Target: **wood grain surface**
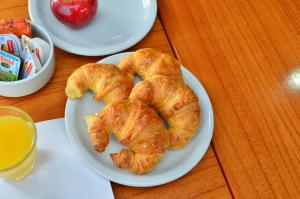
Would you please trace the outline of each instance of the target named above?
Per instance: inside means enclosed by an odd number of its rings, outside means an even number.
[[[183,177],[175,181],[162,186],[146,188],[134,188],[112,183],[113,190],[116,198],[174,198],[178,198],[182,199],[187,198],[231,198],[231,195],[214,152],[211,146],[202,161],[191,171]],[[63,117],[65,108],[66,98],[64,91],[66,85],[66,81],[69,75],[78,67],[86,63],[95,62],[101,59],[100,57],[84,57],[71,54],[55,48],[56,60],[56,71],[51,81],[41,90],[34,94],[25,97],[17,98],[12,98],[0,97],[0,105],[13,105],[22,108],[30,114],[36,122],[56,118]],[[173,53],[162,26],[158,17],[149,35],[139,43],[129,50],[135,50],[140,48],[149,47],[157,49],[171,54]],[[28,17],[27,4],[27,0],[11,0],[1,2],[0,7],[0,18]]]
[[[210,96],[213,104],[215,115],[215,128],[212,146],[219,162],[229,187],[234,198],[300,198],[300,36],[300,1],[293,0],[173,0],[159,0],[159,15],[173,49],[183,64],[195,74],[204,85]]]

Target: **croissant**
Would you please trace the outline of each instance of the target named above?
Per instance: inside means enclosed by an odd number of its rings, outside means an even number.
[[[115,65],[107,64],[103,64],[91,63],[82,66],[73,72],[71,76],[69,77],[65,91],[68,97],[71,99],[81,98],[86,90],[91,89],[95,94],[95,99],[98,100],[103,99],[107,103],[116,100],[127,99],[133,86],[132,80],[117,67]]]
[[[140,75],[143,79],[147,79],[157,75],[165,76],[173,79],[182,80],[182,73],[180,67],[180,63],[175,58],[170,55],[160,52],[150,48],[144,48],[146,49],[141,49],[137,51],[122,59],[119,64],[119,68],[126,73],[133,79],[136,73]]]
[[[109,133],[115,132],[114,134],[121,144],[128,147],[128,149],[124,149],[118,153],[110,154],[112,160],[117,167],[126,169],[137,174],[142,174],[148,172],[156,166],[164,155],[166,150],[167,141],[166,134],[166,129],[163,123],[155,111],[147,105],[137,102],[131,102],[128,100],[122,100],[120,101],[115,101],[110,103],[96,116],[88,116],[86,119],[89,133],[94,147],[96,151],[100,152],[104,151],[109,142]]]
[[[169,128],[167,132],[168,136],[169,148],[172,149],[176,149],[184,147],[192,138],[196,132],[199,126],[200,118],[200,109],[197,97],[191,88],[182,82],[160,76],[155,76],[155,77],[142,81],[135,85],[130,95],[129,99],[134,102],[139,101],[143,102],[150,105],[154,105],[162,115],[167,121],[169,125]]]

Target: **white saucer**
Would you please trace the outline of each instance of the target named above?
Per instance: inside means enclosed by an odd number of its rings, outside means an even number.
[[[78,55],[95,56],[99,56],[111,54],[122,51],[132,46],[141,40],[150,30],[154,23],[157,12],[157,4],[156,0],[99,0],[98,10],[97,14],[91,23],[80,29],[73,29],[66,26],[59,22],[52,13],[49,0],[29,0],[29,12],[31,20],[35,23],[42,26],[50,35],[56,46],[64,50]]]
[[[87,127],[83,118],[86,116],[100,111],[105,105],[101,102],[96,102],[93,98],[93,93],[87,92],[82,99],[76,100],[67,100],[65,115],[67,133],[70,141],[75,150],[89,167],[98,174],[114,182],[121,184],[130,186],[143,187],[160,185],[174,180],[182,176],[192,169],[202,158],[210,144],[213,132],[213,128],[214,122],[212,106],[208,96],[205,90],[201,84],[186,68],[182,67],[183,75],[186,82],[194,90],[198,97],[201,108],[201,126],[198,132],[191,142],[184,148],[176,151],[168,151],[160,163],[149,173],[142,175],[135,175],[123,169],[117,168],[110,159],[109,154],[114,152],[118,152],[122,147],[116,139],[112,135],[110,138],[110,143],[104,153],[97,153],[93,148],[87,131]],[[102,63],[109,63],[116,64],[125,56],[130,53],[122,53],[120,54],[114,55],[100,61]]]

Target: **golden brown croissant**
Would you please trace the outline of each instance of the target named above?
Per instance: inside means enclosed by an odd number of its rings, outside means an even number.
[[[90,63],[82,66],[73,72],[73,73],[69,78],[67,82],[67,86],[65,91],[67,95],[70,99],[81,98],[86,90],[90,89],[96,94],[94,98],[98,100],[103,99],[107,103],[116,100],[127,99],[133,86],[131,79],[118,68],[114,65],[108,64],[104,64]]]
[[[160,52],[150,48],[144,48],[146,49],[141,49],[137,51],[122,59],[119,64],[120,69],[129,75],[133,79],[136,73],[140,75],[143,79],[147,79],[152,77],[156,75],[160,75],[179,80],[182,80],[182,75],[180,67],[180,63],[175,58],[170,55]]]
[[[113,161],[118,167],[126,169],[134,173],[141,174],[148,172],[158,163],[165,153],[167,143],[166,134],[166,129],[163,123],[155,111],[146,105],[138,102],[131,102],[128,100],[123,100],[121,101],[115,101],[109,104],[96,116],[91,116],[87,117],[88,130],[94,147],[96,151],[100,152],[104,151],[109,142],[109,133],[114,132],[115,137],[119,140],[121,144],[128,147],[130,149],[125,149],[118,153],[110,154]]]
[[[193,137],[199,126],[200,114],[200,109],[197,96],[194,93],[191,88],[182,82],[160,76],[155,76],[155,77],[142,81],[135,85],[129,97],[131,101],[141,101],[147,104],[155,106],[167,121],[169,125],[168,133],[169,145],[169,149],[176,149],[184,147],[191,139]]]

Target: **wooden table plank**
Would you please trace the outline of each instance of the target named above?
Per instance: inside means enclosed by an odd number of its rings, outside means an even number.
[[[199,78],[206,88],[212,100],[215,113],[215,135],[213,139],[213,147],[234,197],[241,198],[300,198],[300,82],[300,25],[300,2],[291,0],[286,1],[280,0],[223,0],[189,0],[185,1],[177,0],[170,1],[166,0],[159,0],[159,13],[167,35],[177,55],[184,64]]]
[[[138,188],[123,186],[118,184],[112,183],[114,193],[117,198],[171,198],[223,198],[231,198],[231,196],[223,175],[217,161],[212,148],[209,148],[207,153],[204,158],[193,170],[183,177],[173,182],[162,186],[147,188]],[[0,105],[14,105],[22,108],[30,114],[35,121],[40,121],[62,117],[64,116],[64,109],[66,101],[66,97],[64,93],[67,78],[76,68],[85,63],[98,61],[101,57],[84,57],[71,54],[55,48],[56,60],[56,71],[51,81],[41,90],[36,93],[26,97],[16,98],[12,98],[0,97]],[[149,35],[139,43],[129,50],[134,50],[145,47],[150,47],[155,48],[164,52],[172,53],[171,49],[159,19],[157,19]],[[21,17],[28,17],[27,4],[26,0],[13,0],[2,2],[0,6],[0,18]]]

